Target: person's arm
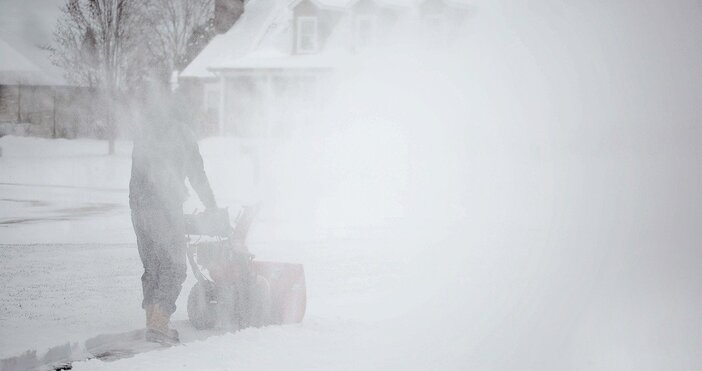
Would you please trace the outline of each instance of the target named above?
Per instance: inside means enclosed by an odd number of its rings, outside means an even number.
[[[190,184],[197,194],[199,198],[206,208],[212,210],[216,209],[217,207],[214,195],[209,183],[208,179],[204,170],[204,166],[197,142],[193,141],[189,147],[190,150],[188,162],[187,174]]]

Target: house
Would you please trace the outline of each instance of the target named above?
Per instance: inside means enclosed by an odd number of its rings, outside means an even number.
[[[49,137],[70,137],[95,135],[86,113],[91,109],[92,95],[89,89],[70,85],[54,70],[47,66],[48,58],[44,61],[37,61],[43,54],[39,50],[31,57],[26,56],[4,40],[0,39],[0,135],[25,135]]]
[[[331,72],[340,64],[376,45],[387,42],[401,25],[409,23],[422,30],[421,35],[428,35],[429,42],[441,44],[446,41],[452,27],[459,26],[470,10],[468,0],[249,0],[244,4],[243,13],[228,31],[214,37],[202,51],[180,74],[178,82],[181,86],[199,87],[192,101],[200,106],[199,124],[206,134],[230,135],[249,138],[286,136],[306,119],[321,103]]]
[[[50,87],[60,82],[53,76],[48,75],[39,67],[5,41],[0,39],[0,134],[39,134],[49,126],[43,121],[50,117],[50,110],[53,102],[53,92]]]

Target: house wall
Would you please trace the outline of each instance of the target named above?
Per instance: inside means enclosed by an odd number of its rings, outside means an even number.
[[[7,122],[32,123],[38,125],[44,124],[48,116],[50,116],[53,109],[53,88],[45,86],[17,85],[4,85],[0,87],[0,121]]]
[[[187,112],[187,120],[196,134],[200,137],[206,137],[218,134],[219,119],[218,115],[219,103],[219,84],[215,78],[205,79],[193,78],[179,79],[178,94],[182,94],[189,107],[184,107],[185,112]]]
[[[83,88],[48,86],[20,85],[0,85],[0,135],[26,135],[48,137],[64,137],[71,138],[79,136],[96,137],[98,130],[96,130],[93,110],[94,94],[88,89]]]
[[[219,82],[215,81],[207,81],[203,86],[201,109],[202,118],[199,123],[200,132],[202,136],[216,135],[219,131],[219,119],[221,100],[221,87]]]
[[[224,77],[225,91],[222,100],[224,104],[222,112],[221,134],[246,138],[287,137],[311,121],[314,113],[320,110],[327,73],[319,70],[293,71],[289,70],[252,70],[230,72]]]
[[[101,130],[95,125],[98,121],[97,117],[100,116],[99,105],[96,99],[97,95],[94,89],[75,87],[64,87],[56,89],[56,131],[55,136],[67,138],[84,137],[96,138],[101,134]]]
[[[0,122],[12,122],[17,121],[18,115],[18,91],[17,86],[4,85],[0,85]]]

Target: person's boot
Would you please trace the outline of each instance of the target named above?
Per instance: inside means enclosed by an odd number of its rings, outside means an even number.
[[[158,304],[146,307],[147,327],[145,335],[145,339],[150,342],[154,342],[166,345],[172,345],[180,343],[178,333],[175,329],[168,328],[170,317]]]

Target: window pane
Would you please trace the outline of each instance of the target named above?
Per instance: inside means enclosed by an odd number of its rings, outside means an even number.
[[[317,45],[317,24],[315,18],[300,18],[298,21],[298,36],[297,44],[299,50],[305,52],[311,52],[316,51]]]

